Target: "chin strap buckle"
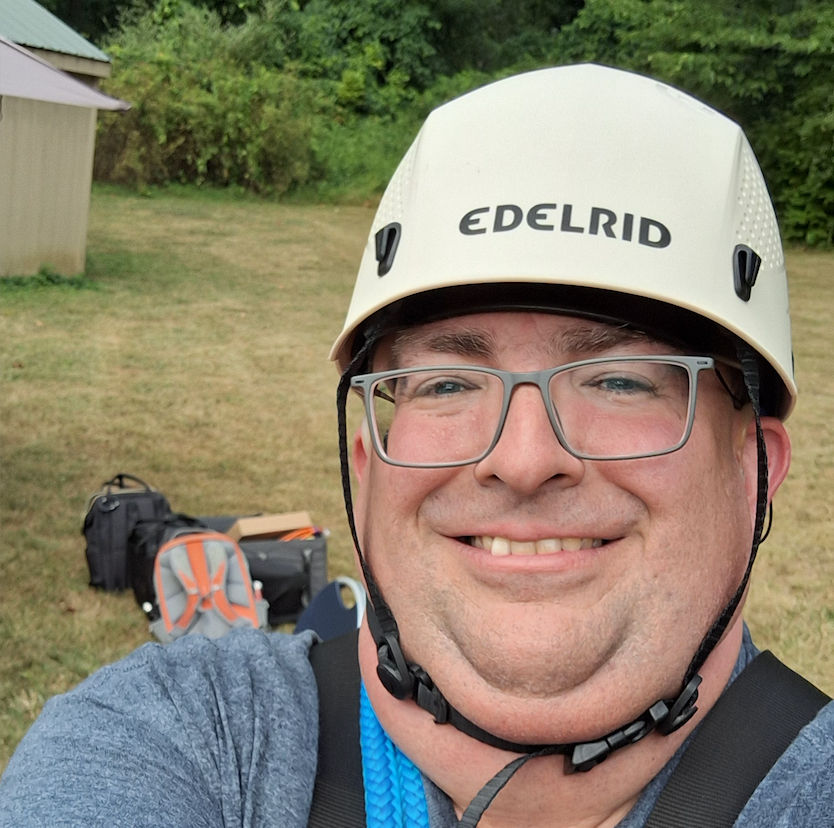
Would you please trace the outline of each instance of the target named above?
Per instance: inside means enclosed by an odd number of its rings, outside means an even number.
[[[647,710],[641,717],[625,727],[612,732],[601,739],[589,742],[575,744],[565,758],[565,773],[586,772],[602,762],[617,749],[638,742],[655,729],[662,735],[668,735],[681,727],[692,718],[697,709],[698,688],[702,680],[699,675],[695,675],[687,684],[676,699],[670,703],[660,700]]]
[[[657,724],[658,730],[662,735],[668,735],[681,727],[689,721],[697,710],[696,704],[699,693],[698,688],[702,681],[701,675],[696,674],[686,685],[672,705],[664,719]]]
[[[589,742],[575,744],[565,758],[565,773],[587,772],[603,761],[616,750],[641,740],[659,725],[668,716],[669,708],[663,700],[657,702],[638,719],[622,728],[611,732],[601,739]]]
[[[378,659],[377,674],[382,684],[395,698],[404,699],[411,696],[414,690],[412,674],[402,652],[396,631],[379,634],[381,639],[377,641],[377,655]]]
[[[424,669],[412,664],[412,673],[414,677],[414,700],[418,706],[432,715],[437,724],[445,724],[449,721],[450,705],[435,685]]]

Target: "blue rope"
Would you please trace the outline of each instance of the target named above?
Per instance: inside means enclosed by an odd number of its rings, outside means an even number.
[[[366,825],[370,828],[429,828],[428,815],[422,777],[419,770],[397,747],[388,736],[377,719],[362,683],[360,689],[360,736],[365,794]]]

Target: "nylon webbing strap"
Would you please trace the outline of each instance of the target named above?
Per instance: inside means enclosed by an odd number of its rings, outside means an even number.
[[[826,695],[782,663],[767,650],[754,659],[725,692],[704,719],[658,800],[645,828],[730,828],[761,781],[799,732],[829,700]]]
[[[729,687],[703,720],[647,820],[645,828],[730,828],[765,775],[807,723],[831,699],[781,662],[767,650],[754,659]],[[364,791],[358,727],[359,677],[355,633],[315,645],[309,652],[319,691],[319,759],[308,828],[365,828]]]
[[[357,631],[314,645],[310,652],[310,659],[318,686],[319,700],[319,744],[317,773],[308,828],[365,828],[364,789],[359,736],[359,675],[357,655]]]

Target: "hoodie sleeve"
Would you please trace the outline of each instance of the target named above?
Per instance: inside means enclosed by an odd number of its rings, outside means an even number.
[[[117,664],[101,669],[70,692],[51,699],[19,745],[0,782],[0,826],[160,826],[199,828],[206,826],[306,826],[316,766],[317,746],[317,691],[308,658],[311,635],[292,636],[244,630],[213,640],[189,635],[170,645],[147,644]]]

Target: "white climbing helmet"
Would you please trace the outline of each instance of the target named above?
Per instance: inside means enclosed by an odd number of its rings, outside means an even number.
[[[670,86],[630,72],[594,65],[575,65],[535,71],[492,83],[432,111],[390,182],[374,219],[343,329],[330,353],[342,371],[348,366],[357,336],[374,319],[421,297],[435,315],[456,315],[486,306],[518,306],[518,297],[547,288],[549,299],[529,303],[676,331],[693,320],[706,325],[710,337],[728,330],[753,348],[764,367],[763,388],[773,413],[786,418],[795,403],[796,387],[793,375],[787,279],[776,218],[759,165],[740,127],[707,105]]]

